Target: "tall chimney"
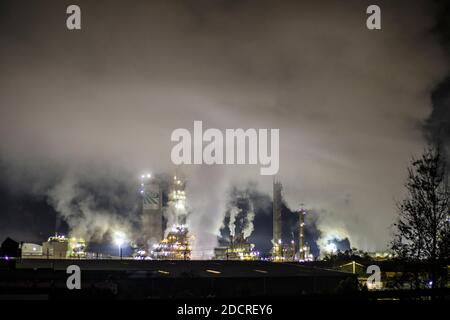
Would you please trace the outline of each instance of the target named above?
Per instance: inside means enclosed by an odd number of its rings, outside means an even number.
[[[281,222],[281,216],[282,194],[281,196],[282,185],[281,183],[274,181],[273,186],[273,244],[274,248],[273,253],[274,256],[279,255],[281,256],[281,252],[279,252],[281,248],[280,244],[281,244],[282,227]]]
[[[299,260],[301,261],[305,261],[306,255],[306,251],[304,234],[305,218],[306,211],[302,206],[299,211]]]

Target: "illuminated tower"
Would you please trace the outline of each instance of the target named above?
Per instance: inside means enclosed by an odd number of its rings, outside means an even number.
[[[162,208],[162,192],[158,179],[152,178],[150,174],[141,175],[141,185],[142,207],[142,214],[143,234],[146,244],[151,247],[154,244],[158,243],[163,239]]]
[[[282,187],[281,183],[274,181],[273,186],[273,257],[276,261],[282,254],[281,244],[282,240],[281,212],[282,200],[282,194],[281,196]]]
[[[306,211],[303,207],[303,205],[302,205],[299,211],[299,260],[301,261],[305,261],[306,259],[306,252],[307,248],[305,245],[304,229],[305,225],[305,219]]]
[[[182,225],[186,224],[186,212],[187,214],[186,205],[186,197],[185,190],[186,182],[182,178],[178,176],[174,176],[171,187],[169,197],[169,205],[175,213],[174,222],[177,225]]]

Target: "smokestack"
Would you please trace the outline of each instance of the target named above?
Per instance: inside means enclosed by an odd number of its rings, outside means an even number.
[[[304,233],[305,219],[306,211],[303,207],[303,205],[302,205],[299,211],[299,260],[301,261],[305,261],[306,257],[306,249],[304,241]]]
[[[61,222],[61,218],[59,212],[56,212],[55,219],[55,236],[59,234],[58,233],[60,228]]]
[[[281,242],[281,213],[282,197],[281,192],[282,188],[282,184],[274,180],[273,187],[273,246],[274,250],[273,251],[274,256],[281,253],[277,251],[279,251]]]

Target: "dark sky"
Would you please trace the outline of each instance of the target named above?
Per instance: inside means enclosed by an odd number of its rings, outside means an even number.
[[[301,202],[317,212],[319,228],[325,236],[348,237],[353,245],[367,250],[384,249],[391,238],[389,228],[395,217],[395,200],[401,198],[408,160],[423,149],[427,137],[449,139],[449,96],[448,7],[441,1],[376,1],[382,10],[382,30],[370,31],[365,27],[366,9],[370,1],[77,1],[0,1],[0,169],[2,174],[0,193],[0,238],[7,236],[36,240],[54,229],[54,210],[64,216],[73,232],[99,239],[113,228],[129,229],[135,219],[136,189],[141,172],[175,172],[170,160],[170,133],[177,128],[192,128],[194,120],[202,120],[208,128],[280,128],[280,170],[278,178],[284,185],[284,196],[288,206],[295,209]],[[188,179],[189,206],[192,210],[189,223],[202,247],[213,248],[226,207],[226,193],[230,186],[254,182],[262,193],[271,194],[272,177],[259,176],[259,166],[195,166],[182,168]],[[65,25],[65,7],[75,2],[82,11],[82,31],[68,31]]]

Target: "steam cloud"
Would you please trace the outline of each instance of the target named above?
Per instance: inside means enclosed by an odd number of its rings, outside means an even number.
[[[431,32],[434,12],[428,1],[381,1],[383,27],[382,31],[368,31],[365,26],[367,4],[359,1],[309,3],[264,1],[137,2],[124,8],[122,2],[109,2],[107,11],[102,3],[78,1],[83,13],[82,31],[70,32],[65,29],[63,5],[51,0],[46,5],[25,1],[3,3],[0,33],[0,98],[0,152],[9,188],[48,196],[51,204],[68,222],[74,233],[85,233],[90,237],[105,237],[111,229],[122,228],[133,233],[133,203],[139,176],[143,171],[172,173],[175,169],[170,162],[170,133],[177,128],[192,128],[194,120],[201,120],[209,128],[280,128],[280,170],[278,178],[283,183],[285,200],[294,209],[301,201],[320,214],[319,226],[323,233],[338,229],[357,247],[367,250],[383,249],[389,240],[389,227],[395,215],[394,198],[400,196],[408,158],[423,148],[421,125],[431,112],[430,91],[446,74],[448,66],[437,40]],[[231,186],[242,186],[250,180],[257,182],[262,193],[271,194],[272,178],[259,176],[258,166],[190,166],[181,168],[188,181],[186,193],[190,211],[188,225],[195,238],[193,256],[200,257],[210,254],[217,241],[227,205],[227,192]],[[108,173],[79,170],[92,164],[111,167]],[[103,189],[105,180],[120,182],[127,190]],[[86,181],[92,182],[92,194],[78,189]],[[22,175],[38,170],[28,177],[25,185]],[[92,195],[102,190],[105,200]],[[114,203],[103,209],[99,202]]]

